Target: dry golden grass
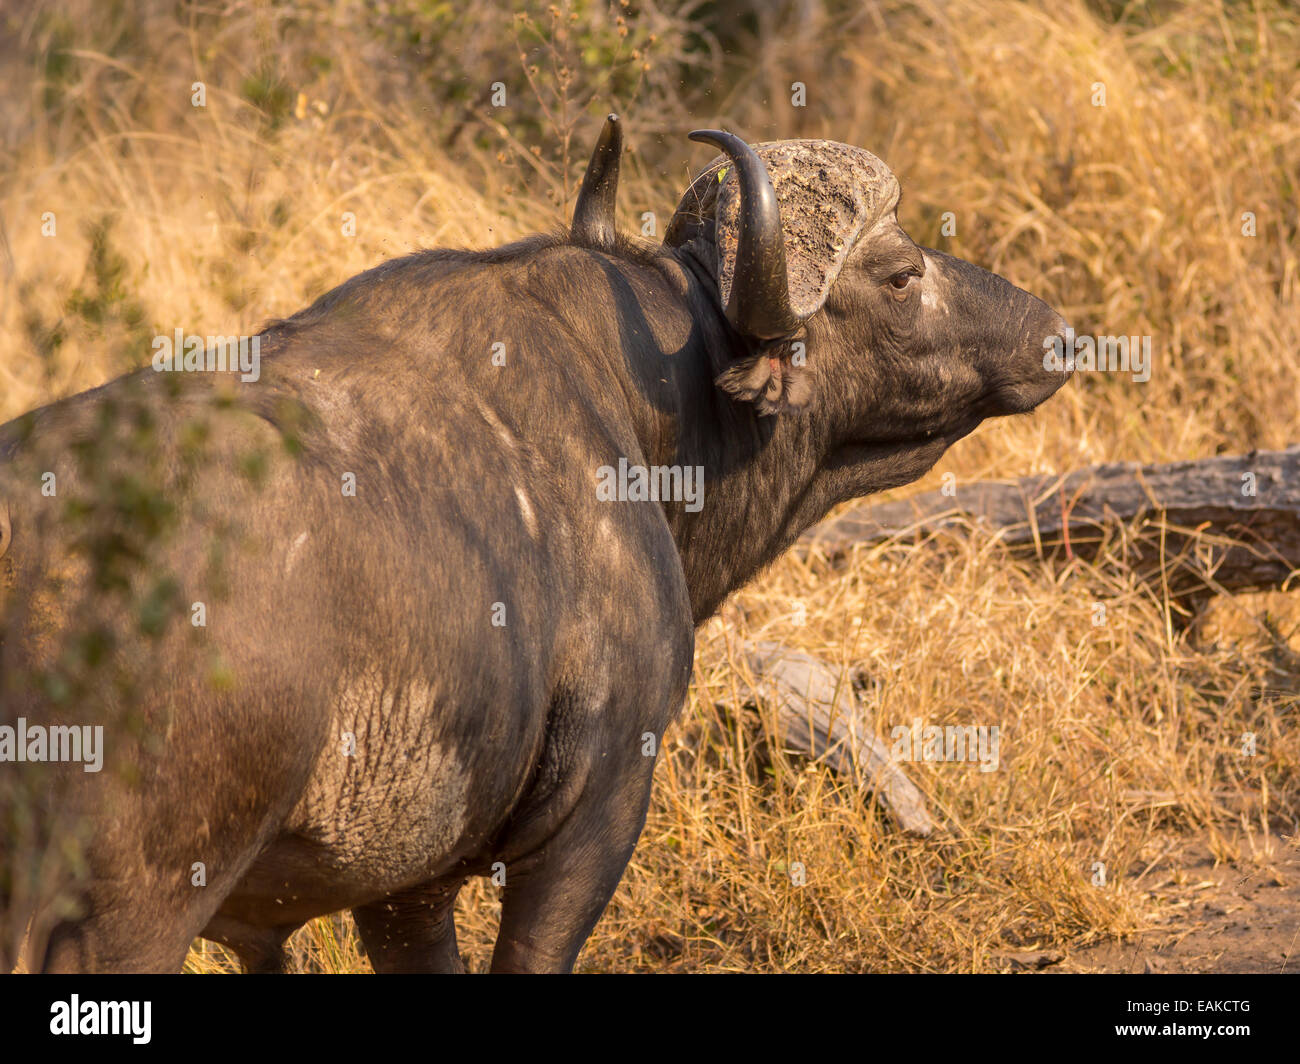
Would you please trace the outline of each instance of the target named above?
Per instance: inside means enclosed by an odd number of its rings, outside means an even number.
[[[683,138],[692,126],[723,124],[754,140],[820,135],[867,146],[892,165],[907,189],[900,218],[913,237],[996,270],[1062,309],[1080,333],[1152,335],[1156,361],[1148,384],[1117,375],[1078,377],[1035,416],[986,425],[951,451],[922,485],[1068,469],[1100,460],[1172,460],[1295,443],[1300,407],[1297,227],[1300,223],[1300,20],[1282,3],[1173,2],[1147,6],[1001,0],[798,5],[810,18],[765,12],[752,39],[740,19],[685,34],[687,13],[628,7],[628,38],[603,8],[556,19],[537,7],[540,40],[485,3],[466,18],[404,52],[391,35],[421,4],[385,4],[383,16],[323,3],[220,5],[177,19],[170,4],[107,6],[72,0],[9,18],[10,51],[0,52],[4,155],[0,162],[0,420],[143,363],[154,332],[250,332],[363,268],[418,246],[494,244],[563,222],[572,175],[611,100],[623,113],[636,151],[625,170],[620,211],[630,232],[650,209],[664,222],[690,169],[707,160]],[[926,551],[862,550],[842,565],[791,555],[733,600],[699,635],[695,685],[661,758],[650,820],[621,887],[579,962],[594,970],[999,970],[1004,950],[1082,945],[1176,920],[1178,889],[1152,889],[1153,877],[1195,844],[1247,869],[1267,867],[1300,818],[1295,596],[1219,599],[1195,641],[1174,630],[1167,605],[1110,556],[1060,572],[1011,562],[988,536],[946,537]],[[777,639],[861,674],[879,735],[912,720],[1001,726],[1002,769],[927,763],[908,767],[945,829],[927,841],[901,836],[855,782],[783,751],[768,711],[746,711],[735,646],[751,637]],[[316,920],[292,941],[298,965],[315,971],[367,970],[349,920]],[[487,966],[499,906],[491,884],[470,883],[458,904],[462,949],[473,970]],[[512,118],[488,113],[473,94],[500,76],[524,87]],[[190,971],[230,970],[225,951],[207,944],[191,952]],[[787,107],[792,80],[807,82],[809,107]],[[520,80],[513,33],[538,69]],[[190,106],[192,81],[207,81],[208,107]],[[41,236],[41,212],[56,212],[58,237]],[[1245,732],[1258,735],[1258,757],[1238,755]],[[462,98],[440,88],[459,77],[475,88]],[[343,212],[356,213],[356,237],[342,235]],[[1245,211],[1255,213],[1257,236],[1241,234]],[[941,236],[941,215],[951,211],[957,235]]]

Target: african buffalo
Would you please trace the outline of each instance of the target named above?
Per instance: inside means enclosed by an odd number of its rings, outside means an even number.
[[[11,968],[25,930],[36,970],[178,970],[196,934],[230,945],[251,970],[282,970],[286,937],[311,918],[350,908],[376,971],[462,971],[451,914],[467,876],[505,876],[493,970],[568,971],[618,883],[647,815],[656,744],[686,696],[697,625],[838,502],[914,481],[984,418],[1032,411],[1064,382],[1043,357],[1066,323],[1045,303],[970,263],[915,245],[895,219],[901,187],[882,161],[858,147],[813,139],[750,145],[723,131],[690,134],[723,151],[688,187],[659,248],[617,236],[614,207],[623,134],[611,115],[592,159],[569,232],[485,251],[427,250],[371,268],[260,333],[260,377],[141,370],[0,427],[0,593],[5,594],[0,728],[0,828],[17,825],[0,878],[0,967]],[[103,726],[103,771],[15,753],[35,728]],[[55,887],[75,903],[53,906]]]

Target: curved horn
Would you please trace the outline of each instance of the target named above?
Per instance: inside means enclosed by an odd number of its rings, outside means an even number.
[[[603,249],[613,249],[616,238],[615,210],[620,161],[623,151],[622,128],[617,115],[610,113],[607,118],[588,165],[575,207],[570,238],[585,245]]]
[[[735,268],[726,313],[733,326],[742,334],[764,340],[784,337],[795,331],[802,321],[791,308],[788,286],[785,251],[778,201],[771,180],[761,159],[742,139],[728,132],[717,130],[697,130],[688,134],[691,140],[712,144],[727,154],[735,166],[740,184],[741,210]]]

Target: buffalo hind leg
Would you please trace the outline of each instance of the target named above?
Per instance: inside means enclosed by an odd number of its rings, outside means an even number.
[[[168,914],[167,918],[146,922],[133,913],[117,910],[78,921],[60,921],[50,932],[41,961],[34,969],[47,973],[177,973],[181,971],[195,932],[186,926],[184,914]]]
[[[584,943],[616,889],[642,829],[650,800],[653,760],[643,759],[643,765],[625,766],[626,775],[616,780],[606,773],[594,780],[557,832],[523,859],[507,862],[501,921],[492,962],[492,972],[570,972]],[[600,783],[610,784],[610,791],[602,791]]]
[[[464,880],[441,880],[390,895],[352,910],[363,943],[375,973],[464,973],[465,969],[458,950],[453,919],[454,902]]]

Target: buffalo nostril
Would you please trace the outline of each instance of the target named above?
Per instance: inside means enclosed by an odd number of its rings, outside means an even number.
[[[1064,373],[1067,377],[1072,371],[1072,361],[1074,333],[1062,315],[1054,312],[1041,341],[1042,350],[1044,354],[1044,368]]]

